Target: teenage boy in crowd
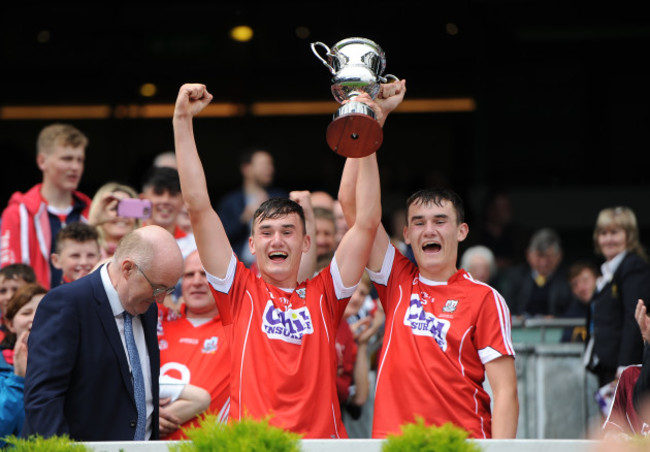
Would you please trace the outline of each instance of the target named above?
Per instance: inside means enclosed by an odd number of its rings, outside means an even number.
[[[74,222],[65,226],[57,233],[56,242],[56,252],[52,254],[51,258],[53,266],[62,271],[62,279],[60,283],[67,283],[78,279],[89,274],[98,263],[101,257],[98,232],[94,227],[88,224],[79,222]]]
[[[80,131],[69,124],[53,124],[46,127],[40,132],[37,142],[37,164],[42,173],[42,181],[24,193],[16,192],[12,195],[7,206],[2,214],[0,234],[0,267],[19,262],[29,265],[34,269],[39,283],[47,289],[58,285],[61,280],[61,272],[50,264],[50,256],[55,250],[55,238],[58,230],[70,222],[87,220],[91,198],[77,190],[84,169],[85,151],[89,139]]]

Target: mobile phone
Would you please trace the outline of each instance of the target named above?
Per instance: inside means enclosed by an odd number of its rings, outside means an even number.
[[[120,217],[142,219],[150,218],[152,205],[151,206],[151,201],[145,199],[129,198],[124,198],[118,202],[117,209],[117,216]]]

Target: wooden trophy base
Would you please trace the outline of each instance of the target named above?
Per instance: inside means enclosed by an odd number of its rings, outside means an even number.
[[[345,157],[360,158],[371,154],[377,151],[383,142],[383,131],[377,120],[367,114],[359,113],[349,113],[337,117],[328,125],[326,136],[327,142],[330,148],[338,154]]]

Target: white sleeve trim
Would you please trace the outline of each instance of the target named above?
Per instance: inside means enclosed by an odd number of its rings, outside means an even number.
[[[490,347],[486,347],[486,348],[479,350],[478,349],[478,353],[482,363],[485,365],[487,363],[493,360],[502,356],[503,356],[501,353],[494,349]]]
[[[389,241],[388,247],[384,256],[382,267],[379,272],[375,272],[367,268],[366,269],[371,280],[376,283],[382,285],[387,285],[388,281],[394,260],[395,254],[395,248]]]
[[[224,278],[222,279],[215,276],[206,271],[206,276],[208,281],[215,290],[222,293],[227,294],[230,290],[232,286],[234,279],[236,269],[237,265],[237,260],[235,254],[233,253],[228,267],[227,272]]]
[[[338,300],[349,298],[353,295],[356,290],[358,283],[351,287],[344,287],[338,266],[336,262],[336,255],[332,259],[330,267],[330,273],[332,277],[336,296]]]

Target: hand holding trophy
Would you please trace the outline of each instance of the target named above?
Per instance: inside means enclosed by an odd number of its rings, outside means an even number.
[[[355,37],[342,40],[330,48],[321,42],[315,42],[311,44],[312,51],[332,73],[331,90],[334,97],[342,105],[335,113],[326,133],[327,142],[331,149],[338,154],[347,157],[360,158],[376,152],[383,142],[383,131],[373,110],[364,103],[353,100],[356,96],[365,93],[374,100],[379,93],[381,83],[387,83],[389,79],[398,80],[394,75],[382,75],[385,69],[386,61],[384,52],[376,43],[366,38]],[[327,60],[319,54],[318,47],[325,49]]]

